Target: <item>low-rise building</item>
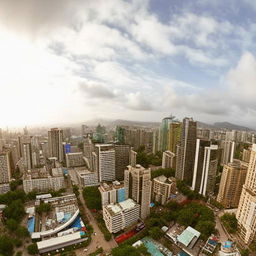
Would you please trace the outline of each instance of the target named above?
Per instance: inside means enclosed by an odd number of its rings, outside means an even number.
[[[158,202],[163,205],[167,202],[171,195],[176,193],[176,179],[174,178],[168,178],[163,175],[153,179],[152,198],[154,201]]]
[[[76,173],[78,178],[78,180],[81,185],[82,186],[86,187],[93,186],[97,186],[99,185],[98,174],[96,171],[91,171],[85,168],[75,168]]]
[[[116,204],[110,204],[106,206],[103,207],[103,218],[105,222],[107,229],[112,233],[116,233],[131,225],[140,219],[140,205],[131,199],[128,199],[124,201]]]
[[[50,190],[52,190],[56,191],[62,188],[65,188],[65,182],[63,174],[61,175],[52,176],[46,169],[47,168],[38,168],[40,169],[29,170],[24,173],[23,178],[23,188],[26,194],[32,191],[42,192],[46,192]]]
[[[234,243],[230,241],[225,241],[227,242],[222,243],[221,248],[218,255],[221,256],[241,256],[241,255],[235,244],[236,243]]]
[[[118,203],[123,201],[127,198],[125,197],[126,195],[125,190],[123,182],[122,183],[118,181],[115,181],[111,183],[101,183],[99,190],[101,194],[102,207],[103,206],[105,206],[109,204]]]
[[[3,183],[5,184],[0,184],[0,194],[2,194],[6,193],[10,191],[10,187],[9,183]]]
[[[85,160],[82,152],[78,152],[74,153],[67,153],[66,156],[66,163],[67,167],[75,167],[84,166],[85,164]]]

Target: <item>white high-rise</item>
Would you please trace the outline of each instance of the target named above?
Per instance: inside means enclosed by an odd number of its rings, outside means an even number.
[[[98,164],[97,169],[98,167],[99,180],[100,182],[105,181],[114,181],[115,179],[115,153],[114,146],[111,144],[96,144],[95,147],[96,152],[98,160]]]
[[[59,162],[63,162],[64,161],[64,157],[63,140],[63,129],[53,128],[49,131],[48,132],[48,140],[49,156],[52,157],[57,157],[57,158]]]

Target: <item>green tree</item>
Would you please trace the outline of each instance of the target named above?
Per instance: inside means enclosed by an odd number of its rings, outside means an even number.
[[[220,218],[221,220],[221,221],[229,233],[235,233],[237,230],[237,220],[235,216],[235,214],[232,214],[226,213]]]
[[[17,229],[16,234],[17,232],[17,236],[22,238],[29,237],[29,233],[27,229],[28,228],[22,227],[24,226],[19,226]]]
[[[112,250],[112,256],[126,256],[130,255],[135,256],[140,256],[140,251],[138,250],[134,247],[130,245],[125,245],[117,247]]]
[[[4,214],[7,218],[16,220],[16,221],[20,222],[23,217],[24,217],[25,213],[24,205],[21,199],[19,199],[10,203],[4,210]]]
[[[10,237],[4,235],[0,235],[0,254],[4,255],[5,256],[9,256],[13,255],[13,245],[11,241]]]
[[[16,220],[12,219],[8,219],[6,222],[6,226],[10,231],[14,231],[18,228],[18,224]]]
[[[37,244],[35,243],[28,245],[27,250],[30,255],[34,255],[38,254],[38,251]]]
[[[164,233],[163,232],[160,228],[161,227],[152,227],[149,231],[149,233],[150,237],[151,237],[156,240],[157,240],[161,239]]]
[[[84,199],[88,208],[91,209],[101,210],[102,209],[101,202],[101,197],[100,193],[98,189],[99,188],[95,186],[93,187],[88,187],[84,188],[83,193]]]
[[[47,203],[42,203],[37,207],[36,208],[36,212],[41,215],[43,213],[49,213],[51,209],[51,205]]]
[[[215,223],[214,223],[210,221],[199,221],[195,227],[195,229],[201,233],[201,236],[203,240],[206,240],[213,232],[214,234],[215,227]]]

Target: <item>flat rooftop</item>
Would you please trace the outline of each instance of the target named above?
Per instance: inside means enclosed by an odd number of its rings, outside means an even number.
[[[110,204],[105,207],[113,213],[113,215],[120,213],[120,212],[128,210],[134,208],[137,204],[136,202],[131,199],[128,199],[124,201],[119,203],[114,204]]]

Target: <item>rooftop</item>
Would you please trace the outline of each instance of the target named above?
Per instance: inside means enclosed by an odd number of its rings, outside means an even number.
[[[199,237],[201,233],[189,226],[179,235],[178,234],[177,240],[181,243],[187,247],[191,244],[192,241],[196,239],[196,241]]]
[[[114,204],[110,204],[105,207],[113,213],[113,215],[120,213],[120,212],[128,210],[133,208],[138,204],[131,199],[128,199],[124,201],[119,203]]]

